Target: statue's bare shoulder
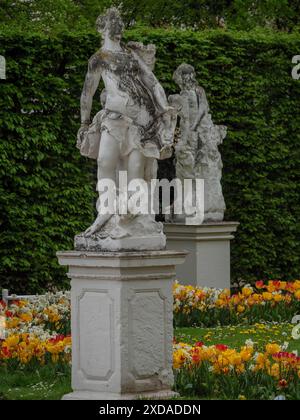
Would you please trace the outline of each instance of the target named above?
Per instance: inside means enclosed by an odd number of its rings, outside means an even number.
[[[207,96],[206,95],[205,89],[201,86],[199,84],[196,88],[196,89],[198,92],[199,93],[202,95],[203,95]]]
[[[90,71],[93,72],[100,72],[105,68],[107,61],[109,58],[107,52],[105,52],[101,49],[91,56],[88,62],[88,66]]]

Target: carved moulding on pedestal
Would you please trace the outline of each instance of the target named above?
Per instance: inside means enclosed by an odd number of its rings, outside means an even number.
[[[162,398],[174,396],[172,390],[173,382],[172,359],[173,323],[173,305],[172,288],[175,277],[175,265],[183,263],[186,253],[181,251],[167,251],[125,252],[117,253],[107,252],[99,253],[71,251],[57,253],[59,264],[69,267],[68,275],[71,280],[72,318],[72,383],[73,393],[66,395],[63,399],[134,399],[142,397]]]

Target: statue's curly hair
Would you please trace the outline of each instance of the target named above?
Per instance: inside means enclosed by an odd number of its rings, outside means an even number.
[[[173,75],[173,79],[177,85],[178,83],[179,87],[182,83],[182,78],[183,74],[189,73],[193,73],[195,76],[195,71],[194,67],[188,64],[184,63],[177,68]]]
[[[105,13],[99,16],[96,21],[96,29],[99,33],[103,33],[105,31],[107,23],[108,22],[114,18],[117,18],[122,19],[119,11],[116,7],[112,7],[108,9],[107,9]]]

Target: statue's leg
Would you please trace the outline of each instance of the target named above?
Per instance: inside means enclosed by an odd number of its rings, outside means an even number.
[[[148,186],[148,194],[149,212],[152,218],[155,219],[155,205],[158,203],[155,203],[153,195],[154,195],[154,191],[152,191],[151,181],[157,179],[157,175],[158,167],[157,159],[153,158],[146,158],[145,161],[145,181],[147,182]]]
[[[109,179],[116,183],[116,170],[118,163],[120,159],[120,152],[118,143],[107,131],[103,131],[100,144],[99,153],[97,161],[98,165],[98,183],[102,179]],[[101,228],[110,218],[111,214],[107,213],[105,214],[101,214],[101,209],[99,209],[97,204],[98,215],[94,223],[86,230],[85,235],[88,236],[92,235],[98,232]],[[101,193],[99,192],[99,198]]]
[[[145,179],[145,158],[141,152],[140,150],[135,149],[129,154],[128,158],[128,162],[127,166],[128,170],[128,182],[135,179]]]
[[[145,180],[145,158],[139,150],[135,149],[128,155],[127,160],[127,175],[128,185],[131,181],[136,180]],[[128,203],[128,211],[127,215],[122,216],[122,221],[130,219],[129,220],[133,217],[134,217],[135,212],[132,212],[132,209],[130,207],[130,203]],[[132,193],[132,192],[128,191],[128,199],[129,199]]]
[[[110,179],[116,182],[116,171],[117,165],[120,159],[120,150],[118,142],[106,130],[102,133],[98,157],[97,161],[98,165],[98,181],[102,179]]]
[[[157,159],[153,158],[146,158],[145,161],[145,178],[146,182],[150,183],[152,179],[157,179],[157,175],[158,167]]]

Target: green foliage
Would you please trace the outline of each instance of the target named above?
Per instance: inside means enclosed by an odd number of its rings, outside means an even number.
[[[195,66],[200,82],[206,90],[215,122],[227,125],[229,132],[221,151],[224,163],[223,187],[227,205],[226,220],[238,220],[241,224],[232,247],[232,278],[249,281],[265,278],[293,279],[299,275],[299,187],[299,154],[300,116],[298,110],[300,83],[291,78],[291,57],[300,53],[300,42],[298,36],[279,34],[270,36],[259,32],[247,33],[227,33],[223,31],[198,32],[140,29],[127,31],[126,38],[156,44],[158,48],[156,74],[169,94],[178,90],[172,80],[172,73],[181,62],[188,62]],[[77,35],[62,35],[58,38],[41,36],[0,35],[0,54],[7,57],[7,81],[0,81],[0,219],[0,287],[8,286],[15,291],[37,291],[52,285],[61,286],[66,280],[63,270],[58,267],[55,255],[57,250],[71,247],[74,234],[80,232],[93,219],[94,197],[93,164],[80,157],[75,147],[76,132],[79,125],[79,100],[88,57],[97,49],[100,42],[98,36],[90,33],[82,33]]]
[[[8,28],[20,28],[25,31],[38,31],[55,33],[68,30],[74,31],[85,29],[94,29],[96,17],[108,7],[112,5],[119,7],[128,26],[135,22],[145,25],[157,27],[187,27],[196,29],[213,28],[225,25],[228,29],[250,30],[256,27],[260,27],[286,31],[299,30],[300,26],[300,5],[298,0],[165,0],[42,0],[1,0],[0,9],[0,23]]]
[[[84,25],[84,21],[83,17],[78,15],[78,9],[72,0],[1,0],[0,9],[0,18],[1,26],[5,27],[9,30],[37,31],[41,31],[53,33],[77,26],[78,27]]]
[[[77,129],[80,124],[79,113],[79,100],[81,87],[83,82],[87,55],[91,54],[94,48],[89,37],[52,39],[40,37],[2,36],[0,38],[0,51],[7,59],[7,81],[0,80],[0,231],[0,287],[7,287],[16,292],[32,291],[37,292],[55,285],[59,287],[68,283],[64,270],[58,267],[55,254],[58,250],[71,248],[74,234],[80,232],[93,217],[94,183],[91,163],[81,158],[75,146]]]

